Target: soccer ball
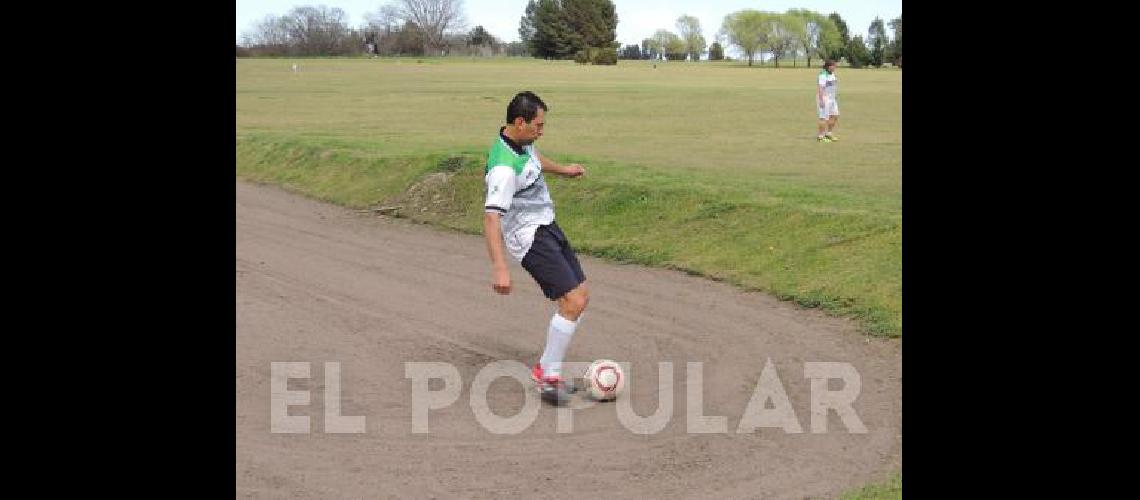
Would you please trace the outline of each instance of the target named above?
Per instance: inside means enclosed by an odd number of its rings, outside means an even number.
[[[588,368],[584,376],[586,387],[590,396],[594,399],[600,401],[614,400],[623,390],[626,382],[626,378],[619,364],[611,360],[601,359],[592,363]]]

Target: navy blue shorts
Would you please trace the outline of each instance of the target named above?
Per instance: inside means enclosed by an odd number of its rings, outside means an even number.
[[[563,232],[553,221],[550,225],[540,226],[536,231],[532,245],[523,259],[521,263],[539,285],[547,299],[554,300],[560,298],[583,282],[586,278],[576,256]]]

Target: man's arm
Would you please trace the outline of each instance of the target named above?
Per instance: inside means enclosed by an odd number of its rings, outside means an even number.
[[[579,177],[585,173],[584,167],[579,164],[572,164],[564,166],[557,163],[538,152],[538,157],[542,166],[543,172],[553,173],[569,177]]]
[[[484,233],[490,258],[492,263],[492,271],[493,275],[492,288],[500,294],[509,294],[511,289],[511,282],[509,269],[505,258],[502,241],[501,216],[498,212],[487,211],[484,216]]]
[[[515,190],[515,173],[511,167],[503,166],[496,166],[489,170],[485,178],[488,193],[485,201],[484,232],[488,252],[492,265],[492,289],[501,294],[509,294],[511,289],[511,282],[504,251],[501,219],[510,208]]]

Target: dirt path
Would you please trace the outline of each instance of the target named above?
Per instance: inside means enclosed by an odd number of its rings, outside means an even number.
[[[636,435],[619,420],[616,402],[571,411],[572,432],[557,433],[558,410],[542,404],[533,423],[517,434],[495,434],[480,422],[470,403],[471,384],[480,368],[499,359],[532,364],[541,352],[553,307],[517,263],[511,271],[517,289],[506,298],[490,291],[488,261],[482,237],[441,231],[403,221],[374,218],[267,187],[238,182],[236,188],[236,479],[238,497],[412,498],[830,498],[849,488],[880,480],[901,467],[901,351],[899,342],[865,337],[851,323],[719,283],[671,271],[616,265],[582,256],[592,300],[568,352],[568,361],[608,358],[629,363],[631,386],[624,396],[640,416],[649,416],[659,407],[657,362],[672,361],[673,416],[660,432]],[[868,432],[851,433],[836,412],[828,412],[827,433],[811,433],[811,385],[804,373],[807,362],[849,362],[861,376],[861,392],[852,406]],[[429,414],[430,433],[412,433],[412,382],[405,377],[405,362],[447,362],[459,369],[463,390],[456,402]],[[803,433],[765,427],[749,434],[736,432],[768,358],[773,364]],[[271,362],[309,362],[312,377],[288,382],[289,391],[309,390],[310,405],[290,406],[289,415],[311,416],[310,434],[271,433]],[[687,362],[703,362],[703,416],[727,416],[727,433],[687,433]],[[366,417],[364,434],[325,433],[325,362],[339,362],[342,415]],[[508,418],[523,409],[530,388],[502,377],[491,384],[486,400],[494,414]]]

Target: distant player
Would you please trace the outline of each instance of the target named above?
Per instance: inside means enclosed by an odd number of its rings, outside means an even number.
[[[837,98],[837,81],[835,73],[836,63],[829,59],[825,61],[823,70],[818,75],[817,84],[818,131],[817,142],[831,142],[839,140],[833,133],[839,116],[839,108]]]

